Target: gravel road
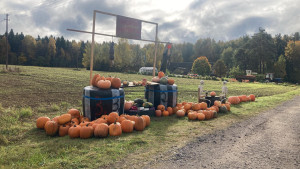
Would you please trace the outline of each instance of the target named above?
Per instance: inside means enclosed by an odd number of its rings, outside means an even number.
[[[219,130],[212,134],[201,136],[180,149],[172,150],[166,153],[158,155],[156,159],[148,163],[142,168],[217,168],[261,168],[265,169],[272,168],[300,169],[300,96],[298,96],[293,99],[282,104],[273,109],[262,113],[245,121],[235,124],[224,130]]]

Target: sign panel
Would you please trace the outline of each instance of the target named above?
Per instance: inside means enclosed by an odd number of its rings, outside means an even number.
[[[118,37],[132,39],[141,40],[141,29],[142,25],[140,20],[130,18],[122,16],[117,16],[116,31],[116,36]]]

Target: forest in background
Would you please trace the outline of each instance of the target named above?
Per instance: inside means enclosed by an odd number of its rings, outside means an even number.
[[[237,39],[226,41],[216,41],[210,38],[201,38],[194,44],[185,42],[172,45],[169,62],[192,62],[200,56],[206,56],[209,62],[213,65],[222,61],[225,65],[224,69],[227,73],[223,76],[228,76],[228,72],[236,70],[244,72],[249,69],[260,74],[271,72],[275,73],[275,77],[283,78],[287,81],[292,82],[300,82],[300,37],[299,32],[289,35],[284,35],[278,34],[274,36],[268,33],[262,28],[258,32],[252,35],[246,35]],[[15,33],[12,29],[8,34],[8,51],[9,59],[8,63],[11,65],[25,65],[55,67],[72,67],[76,68],[89,67],[91,42],[85,41],[66,40],[63,36],[61,37],[48,36],[35,38],[30,35],[25,35],[22,33]],[[155,44],[146,44],[142,46],[138,44],[131,44],[127,39],[119,39],[114,48],[114,65],[110,66],[109,52],[110,46],[110,42],[96,43],[95,47],[94,70],[125,72],[137,72],[140,67],[153,67],[153,63]],[[6,36],[0,34],[0,64],[6,64]],[[158,44],[157,68],[160,69],[164,48],[164,44]]]

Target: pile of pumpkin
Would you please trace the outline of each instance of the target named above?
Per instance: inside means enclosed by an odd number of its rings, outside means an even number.
[[[92,82],[92,86],[97,87],[101,89],[108,89],[112,88],[119,89],[121,86],[121,82],[120,78],[114,77],[108,77],[100,76],[100,74],[95,74],[93,77]]]
[[[134,129],[138,131],[143,131],[146,127],[150,125],[150,117],[147,115],[140,116],[120,115],[116,112],[112,112],[108,115],[104,115],[101,117],[91,122],[87,117],[83,117],[77,109],[70,109],[67,113],[60,116],[56,116],[51,121],[49,117],[39,117],[36,122],[36,126],[40,129],[44,129],[47,135],[52,136],[58,135],[61,136],[69,135],[70,138],[81,138],[85,139],[93,136],[102,138],[109,136],[107,135],[114,136],[118,136],[123,133],[131,133]]]
[[[152,78],[152,82],[154,82],[159,83],[163,85],[168,85],[166,84],[171,85],[173,85],[175,83],[174,79],[166,77],[164,73],[165,72],[160,71],[159,73],[158,71],[158,76],[156,76]]]
[[[230,102],[232,104],[238,104],[242,102],[255,101],[255,96],[254,94],[250,94],[249,96],[244,95],[236,96],[231,96],[228,98],[228,102]]]
[[[169,107],[165,108],[165,106],[163,105],[158,105],[156,110],[155,113],[157,117],[165,116],[169,116],[174,114],[178,117],[183,117],[187,115],[189,120],[197,120],[195,119],[202,120],[208,120],[214,118],[216,118],[218,112],[223,113],[230,111],[230,104],[231,103],[227,102],[224,104],[221,103],[221,101],[215,101],[213,106],[212,106],[208,108],[207,103],[203,102],[199,103],[187,102],[178,103],[175,108]]]

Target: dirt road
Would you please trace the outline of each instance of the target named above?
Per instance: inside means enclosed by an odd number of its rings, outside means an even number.
[[[265,168],[288,168],[286,169],[300,168],[300,96],[298,96],[293,99],[280,105],[274,109],[265,112],[259,115],[242,122],[235,124],[227,129],[218,131],[212,134],[203,136],[196,139],[180,149],[170,151],[166,153],[157,156],[157,158],[142,168]]]

